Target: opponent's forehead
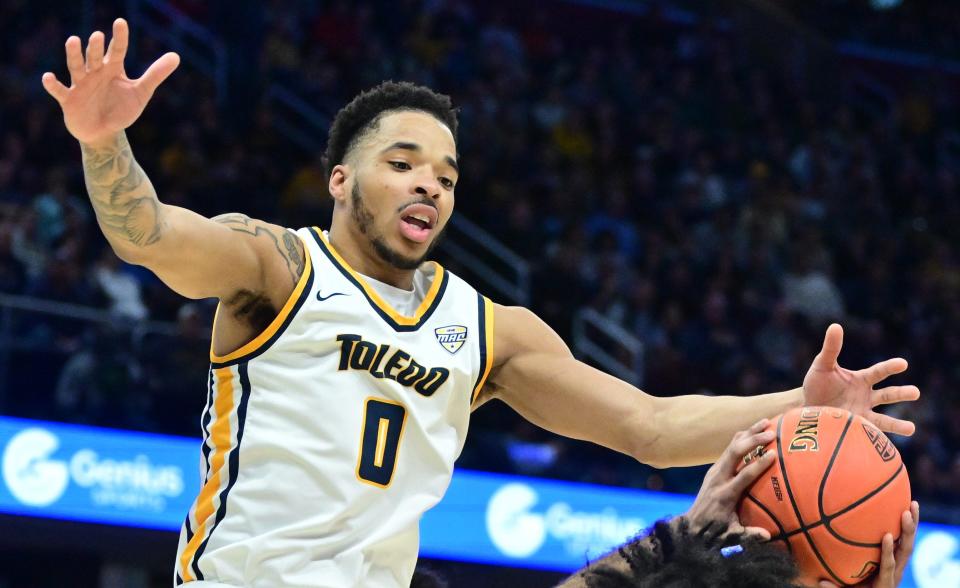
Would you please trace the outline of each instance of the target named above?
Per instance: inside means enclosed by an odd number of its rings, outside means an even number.
[[[419,145],[427,152],[435,152],[441,156],[449,156],[456,159],[456,144],[451,130],[442,122],[430,114],[420,111],[397,111],[384,114],[380,118],[376,127],[362,143],[363,147],[370,148],[375,154],[388,146],[398,143],[413,143]]]

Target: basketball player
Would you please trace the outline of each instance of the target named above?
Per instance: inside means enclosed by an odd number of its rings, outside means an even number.
[[[768,452],[756,458],[755,449],[773,439],[775,433],[763,431],[769,422],[764,418],[748,430],[737,433],[720,458],[709,470],[691,509],[681,517],[656,523],[651,530],[569,577],[558,588],[711,588],[717,586],[735,586],[739,588],[793,588],[802,585],[799,570],[787,552],[764,543],[771,538],[765,529],[752,527],[744,528],[737,519],[736,508],[741,496],[775,460],[776,453]],[[913,501],[909,510],[901,514],[902,533],[896,547],[892,534],[886,533],[881,542],[881,560],[877,574],[862,586],[874,588],[893,588],[899,584],[913,550],[919,518],[919,504]],[[724,555],[720,548],[740,543],[741,551]],[[822,580],[817,588],[835,588],[835,584]],[[741,460],[747,464],[738,470]]]
[[[220,304],[214,323],[201,456],[202,488],[183,525],[174,581],[202,586],[408,586],[417,558],[419,518],[443,496],[465,439],[471,409],[499,397],[536,425],[569,437],[592,441],[659,467],[701,464],[716,460],[736,430],[804,403],[841,406],[872,420],[882,430],[910,435],[914,425],[872,412],[875,405],[918,398],[916,387],[890,387],[874,392],[872,385],[907,368],[904,359],[891,359],[854,373],[837,366],[843,331],[833,325],[801,388],[759,397],[654,397],[577,361],[562,340],[528,309],[497,305],[435,263],[424,261],[452,215],[458,174],[457,121],[448,97],[408,84],[384,84],[355,98],[333,120],[326,155],[334,212],[328,232],[314,227],[292,230],[236,213],[210,219],[162,202],[134,155],[123,131],[139,117],[156,88],[180,63],[176,53],[162,55],[139,79],[128,79],[122,66],[129,36],[126,22],[116,20],[109,48],[101,31],[91,34],[84,57],[77,36],[65,42],[70,88],[45,72],[42,84],[61,106],[68,131],[80,142],[87,189],[101,229],[118,257],[149,268],[175,291],[189,298],[218,297]]]

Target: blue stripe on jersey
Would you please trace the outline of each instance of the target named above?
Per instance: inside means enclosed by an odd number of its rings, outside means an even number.
[[[350,272],[340,264],[330,252],[323,240],[314,228],[310,227],[308,229],[322,251],[332,264],[339,270],[342,275],[356,287],[380,317],[397,332],[409,332],[416,331],[425,324],[439,306],[448,283],[448,272],[444,270],[439,289],[431,305],[417,321],[414,325],[403,325],[398,323],[378,306],[369,296],[363,287]]]
[[[201,449],[205,467],[201,481],[201,485],[207,481],[210,473],[210,449],[208,441],[210,436],[209,426],[212,419],[212,415],[214,380],[214,373],[212,368],[208,372],[208,390],[207,403],[201,421],[202,437],[203,441]]]
[[[258,348],[254,351],[233,360],[220,363],[212,362],[210,366],[214,369],[218,369],[247,362],[257,357],[269,349],[285,331],[311,293],[316,272],[311,265],[308,265],[309,276],[303,290],[292,309],[273,335]]]
[[[186,540],[185,545],[188,544],[193,537],[194,533],[192,527],[190,523],[190,513],[188,512],[185,518],[184,524],[186,532]],[[178,586],[183,584],[183,579],[179,572],[179,561],[175,571],[175,585]]]
[[[474,385],[470,391],[476,390],[478,395],[480,391],[477,388],[484,376],[487,359],[486,330],[486,310],[484,297],[477,292],[478,302],[478,326],[479,334],[480,368]],[[471,398],[471,403],[476,399]]]
[[[199,562],[209,540],[212,536],[220,522],[224,519],[226,512],[228,495],[237,480],[239,467],[239,453],[244,430],[247,408],[251,387],[248,372],[248,363],[245,361],[237,366],[241,388],[241,398],[237,410],[237,423],[236,444],[230,451],[228,466],[228,472],[229,480],[227,486],[221,491],[219,504],[213,525],[206,537],[199,547],[194,557],[192,564],[196,579],[200,581],[205,580],[199,568]]]

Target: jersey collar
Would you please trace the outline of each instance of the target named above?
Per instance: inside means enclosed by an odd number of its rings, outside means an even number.
[[[321,250],[335,267],[343,274],[345,278],[358,288],[376,312],[396,331],[416,331],[426,322],[436,309],[445,291],[448,281],[448,274],[440,264],[433,262],[435,270],[431,285],[423,300],[415,312],[413,316],[402,315],[380,296],[372,286],[342,258],[323,233],[316,227],[310,227],[310,231]]]

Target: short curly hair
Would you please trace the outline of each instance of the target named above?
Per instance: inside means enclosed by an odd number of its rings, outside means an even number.
[[[324,170],[328,178],[334,167],[342,163],[366,134],[376,129],[379,121],[383,114],[394,111],[421,111],[433,116],[448,127],[456,140],[458,124],[457,115],[449,96],[435,92],[429,88],[408,82],[386,81],[359,94],[337,113],[330,127],[327,146],[323,158]]]

